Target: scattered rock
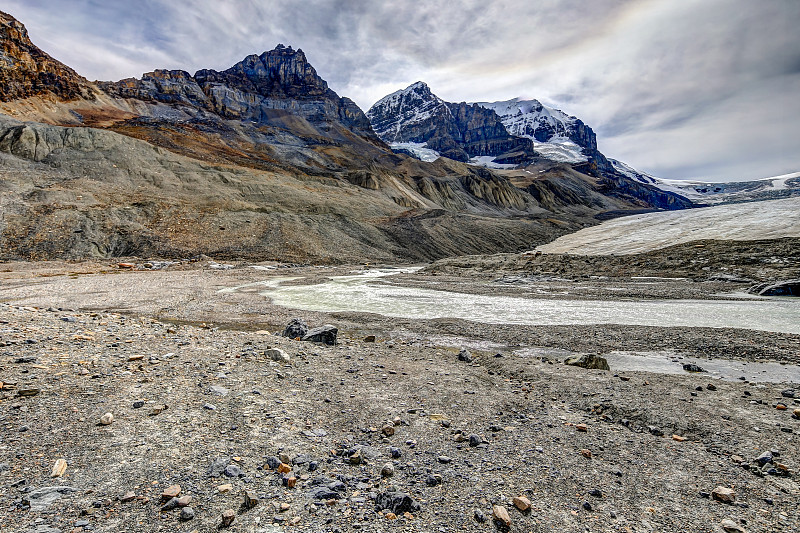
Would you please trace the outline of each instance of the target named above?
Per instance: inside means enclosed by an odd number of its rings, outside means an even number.
[[[322,343],[329,345],[335,345],[337,340],[338,328],[332,325],[325,325],[309,330],[302,338],[303,341]]]
[[[695,373],[700,373],[707,372],[706,370],[699,366],[693,363],[686,363],[682,365],[684,371]]]
[[[276,348],[273,348],[265,350],[264,355],[274,361],[282,363],[290,363],[290,357],[287,353],[280,349]]]
[[[590,450],[586,449],[582,449],[580,452],[582,456],[589,459],[592,458],[592,453]]]
[[[467,350],[463,348],[459,352],[458,356],[458,360],[463,362],[472,363],[473,359],[471,353]]]
[[[800,393],[795,389],[789,388],[790,389],[785,389],[781,391],[781,393],[782,397],[791,398],[796,398],[800,397]]]
[[[379,494],[376,498],[376,510],[382,510],[387,509],[397,514],[401,514],[405,512],[417,512],[421,508],[419,503],[406,493],[398,491],[388,491]]]
[[[249,509],[253,508],[260,502],[255,492],[248,490],[244,491],[244,506]]]
[[[603,357],[595,354],[582,354],[569,357],[564,361],[565,364],[571,366],[576,366],[587,369],[591,369],[610,370],[607,360]]]
[[[195,512],[192,507],[184,507],[181,511],[180,515],[179,516],[180,520],[185,521],[191,520],[195,518]]]
[[[119,500],[123,503],[127,503],[134,500],[136,497],[136,493],[132,491],[127,491]]]
[[[673,440],[678,442],[682,442],[687,440],[686,437],[681,436],[676,434],[673,434],[672,437]]]
[[[522,512],[528,511],[531,507],[531,502],[527,497],[523,496],[517,496],[512,499],[513,504]]]
[[[292,318],[282,334],[282,336],[287,337],[294,339],[302,339],[308,332],[308,327],[306,323],[302,319],[298,318]]]
[[[495,520],[502,523],[505,527],[510,527],[512,522],[507,510],[504,506],[498,505],[493,505],[493,515]]]
[[[376,342],[376,336],[374,335],[368,335],[362,340],[367,343],[372,343]]]
[[[576,430],[580,432],[587,432],[588,430],[588,426],[585,424],[577,424],[575,427]]]
[[[766,451],[755,458],[755,462],[760,466],[764,467],[763,466],[773,461],[773,455],[770,451]]]
[[[717,389],[717,387],[712,383],[710,383],[706,385],[706,389],[710,391],[716,391]]]
[[[114,419],[113,414],[109,412],[107,412],[100,417],[99,421],[99,425],[109,425],[113,423]]]
[[[721,486],[717,486],[714,490],[713,488],[711,495],[713,499],[726,503],[733,503],[735,500],[735,493],[733,489]]]
[[[52,469],[50,477],[52,478],[61,477],[65,473],[67,466],[67,462],[63,459],[57,459]]]
[[[728,533],[746,533],[746,531],[733,521],[729,519],[724,519],[720,524],[723,529]]]
[[[393,436],[395,433],[395,429],[393,425],[386,425],[382,427],[381,432],[384,436]]]
[[[393,464],[389,463],[386,463],[382,468],[380,473],[382,477],[390,477],[394,475],[394,468]]]
[[[54,502],[62,497],[76,492],[76,489],[68,486],[53,486],[49,487],[43,487],[32,491],[23,497],[23,502],[30,506],[31,511],[42,511],[48,508]]]
[[[234,522],[236,515],[234,510],[228,509],[222,512],[221,519],[221,527],[228,527]]]
[[[177,485],[172,485],[168,487],[162,492],[161,497],[161,501],[167,501],[173,498],[177,498],[181,492],[181,486],[176,484]]]

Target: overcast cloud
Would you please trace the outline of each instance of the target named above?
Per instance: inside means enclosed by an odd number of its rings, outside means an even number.
[[[597,132],[600,150],[639,169],[666,178],[750,179],[800,171],[800,31],[800,2],[796,0],[479,0],[138,0],[5,0],[2,8],[24,22],[36,44],[89,79],[117,80],[161,68],[195,71],[201,68],[225,69],[247,55],[269,50],[279,43],[303,49],[312,64],[335,91],[356,101],[365,110],[382,96],[419,80],[426,81],[437,95],[449,101],[503,100],[518,96],[535,98],[581,118]]]

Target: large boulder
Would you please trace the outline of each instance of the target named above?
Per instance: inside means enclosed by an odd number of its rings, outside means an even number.
[[[322,343],[330,345],[335,345],[337,340],[338,328],[332,325],[324,325],[310,330],[302,337],[302,341],[306,341]]]
[[[800,279],[796,279],[794,280],[790,280],[782,281],[770,284],[758,291],[758,295],[763,296],[800,296]]]
[[[300,338],[301,340],[308,332],[308,326],[302,319],[298,318],[293,318],[289,323],[283,332],[282,336],[287,337],[294,339]]]
[[[420,504],[406,493],[398,491],[388,491],[377,495],[375,510],[382,510],[387,509],[398,515],[407,512],[417,512],[420,508]]]
[[[603,357],[595,354],[582,354],[573,356],[567,358],[564,363],[571,366],[577,366],[582,368],[591,369],[610,370],[607,360]]]

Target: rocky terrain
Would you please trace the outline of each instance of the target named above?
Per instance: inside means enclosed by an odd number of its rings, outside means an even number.
[[[645,303],[723,300],[744,306],[777,280],[800,279],[797,236],[759,241],[693,241],[643,253],[597,256],[535,253],[534,247],[621,214],[693,207],[689,199],[606,166],[589,127],[527,102],[523,114],[542,118],[531,131],[509,133],[504,114],[475,104],[446,104],[418,83],[377,117],[332,91],[300,50],[282,45],[220,71],[159,70],[120,82],[89,82],[33,45],[21,23],[0,13],[0,424],[0,530],[29,533],[221,531],[281,533],[513,531],[748,532],[798,531],[800,399],[800,335],[788,329],[606,324],[547,325],[541,320],[519,325],[416,313],[393,319],[386,311],[300,311],[268,295],[278,281],[301,292],[341,275],[374,275],[374,265],[411,265],[387,283],[465,301],[483,294],[582,306],[607,301]],[[385,133],[396,127],[449,155],[425,161],[390,151]],[[581,160],[568,161],[532,151],[541,137],[567,151],[580,146]],[[677,374],[644,365],[635,371],[620,364],[619,356],[677,364]],[[464,162],[478,157],[509,168],[491,169]],[[713,368],[726,365],[742,371],[724,379]]]
[[[373,315],[303,313],[308,325],[336,324],[339,344],[332,346],[277,337],[297,311],[276,307],[252,291],[220,293],[218,289],[246,284],[274,274],[242,266],[226,270],[202,261],[130,271],[104,263],[6,263],[0,276],[4,288],[0,305],[0,415],[4,424],[0,476],[4,526],[16,531],[211,531],[229,522],[230,531],[533,531],[793,531],[798,523],[797,438],[800,402],[787,384],[717,380],[701,373],[670,376],[645,372],[591,370],[562,364],[567,355],[618,349],[652,350],[654,346],[701,366],[707,357],[798,363],[797,336],[738,330],[716,331],[692,328],[493,326],[445,319],[429,321],[388,319]],[[324,277],[340,270],[265,264],[279,276]],[[458,289],[483,286],[473,280]]]

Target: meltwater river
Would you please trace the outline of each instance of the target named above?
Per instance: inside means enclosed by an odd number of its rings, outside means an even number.
[[[425,319],[442,318],[456,318],[485,323],[539,325],[577,325],[610,324],[670,327],[680,326],[745,329],[800,334],[800,299],[766,298],[741,301],[731,300],[555,300],[493,295],[475,295],[394,285],[384,278],[410,269],[387,269],[334,277],[327,282],[311,285],[285,285],[298,278],[274,278],[246,286],[263,285],[262,294],[272,300],[274,304],[300,310],[331,312],[364,312],[393,317]],[[241,287],[233,287],[224,291],[235,291]]]

